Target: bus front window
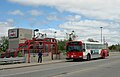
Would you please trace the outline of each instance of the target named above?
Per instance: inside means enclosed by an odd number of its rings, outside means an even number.
[[[67,52],[71,52],[76,51],[77,52],[82,51],[82,46],[67,46]]]

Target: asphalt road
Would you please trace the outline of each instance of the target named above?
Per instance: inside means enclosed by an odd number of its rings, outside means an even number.
[[[34,66],[30,67],[18,68],[14,69],[0,70],[0,77],[120,77],[120,56],[119,54],[110,56],[105,59],[97,59],[89,61],[76,62],[68,61],[61,63],[50,64],[46,65]]]

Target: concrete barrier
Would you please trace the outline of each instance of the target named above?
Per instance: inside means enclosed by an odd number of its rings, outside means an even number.
[[[0,64],[4,64],[8,63],[6,64],[11,63],[24,63],[25,61],[25,57],[17,57],[13,58],[15,57],[11,57],[9,58],[0,58]]]
[[[120,55],[120,52],[109,52],[109,55],[112,56]]]

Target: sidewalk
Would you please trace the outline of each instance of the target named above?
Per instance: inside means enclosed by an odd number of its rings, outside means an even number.
[[[56,60],[48,61],[41,63],[26,63],[14,64],[4,65],[0,65],[0,70],[9,69],[19,68],[26,67],[35,66],[49,64],[56,63],[65,62],[65,58],[64,60]]]

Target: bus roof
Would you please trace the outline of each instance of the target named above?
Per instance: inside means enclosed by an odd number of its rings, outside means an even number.
[[[92,44],[101,44],[103,43],[96,42],[92,42],[84,41],[81,43]]]
[[[103,44],[99,42],[94,42],[84,41],[68,41],[71,42],[79,42],[87,44]]]

